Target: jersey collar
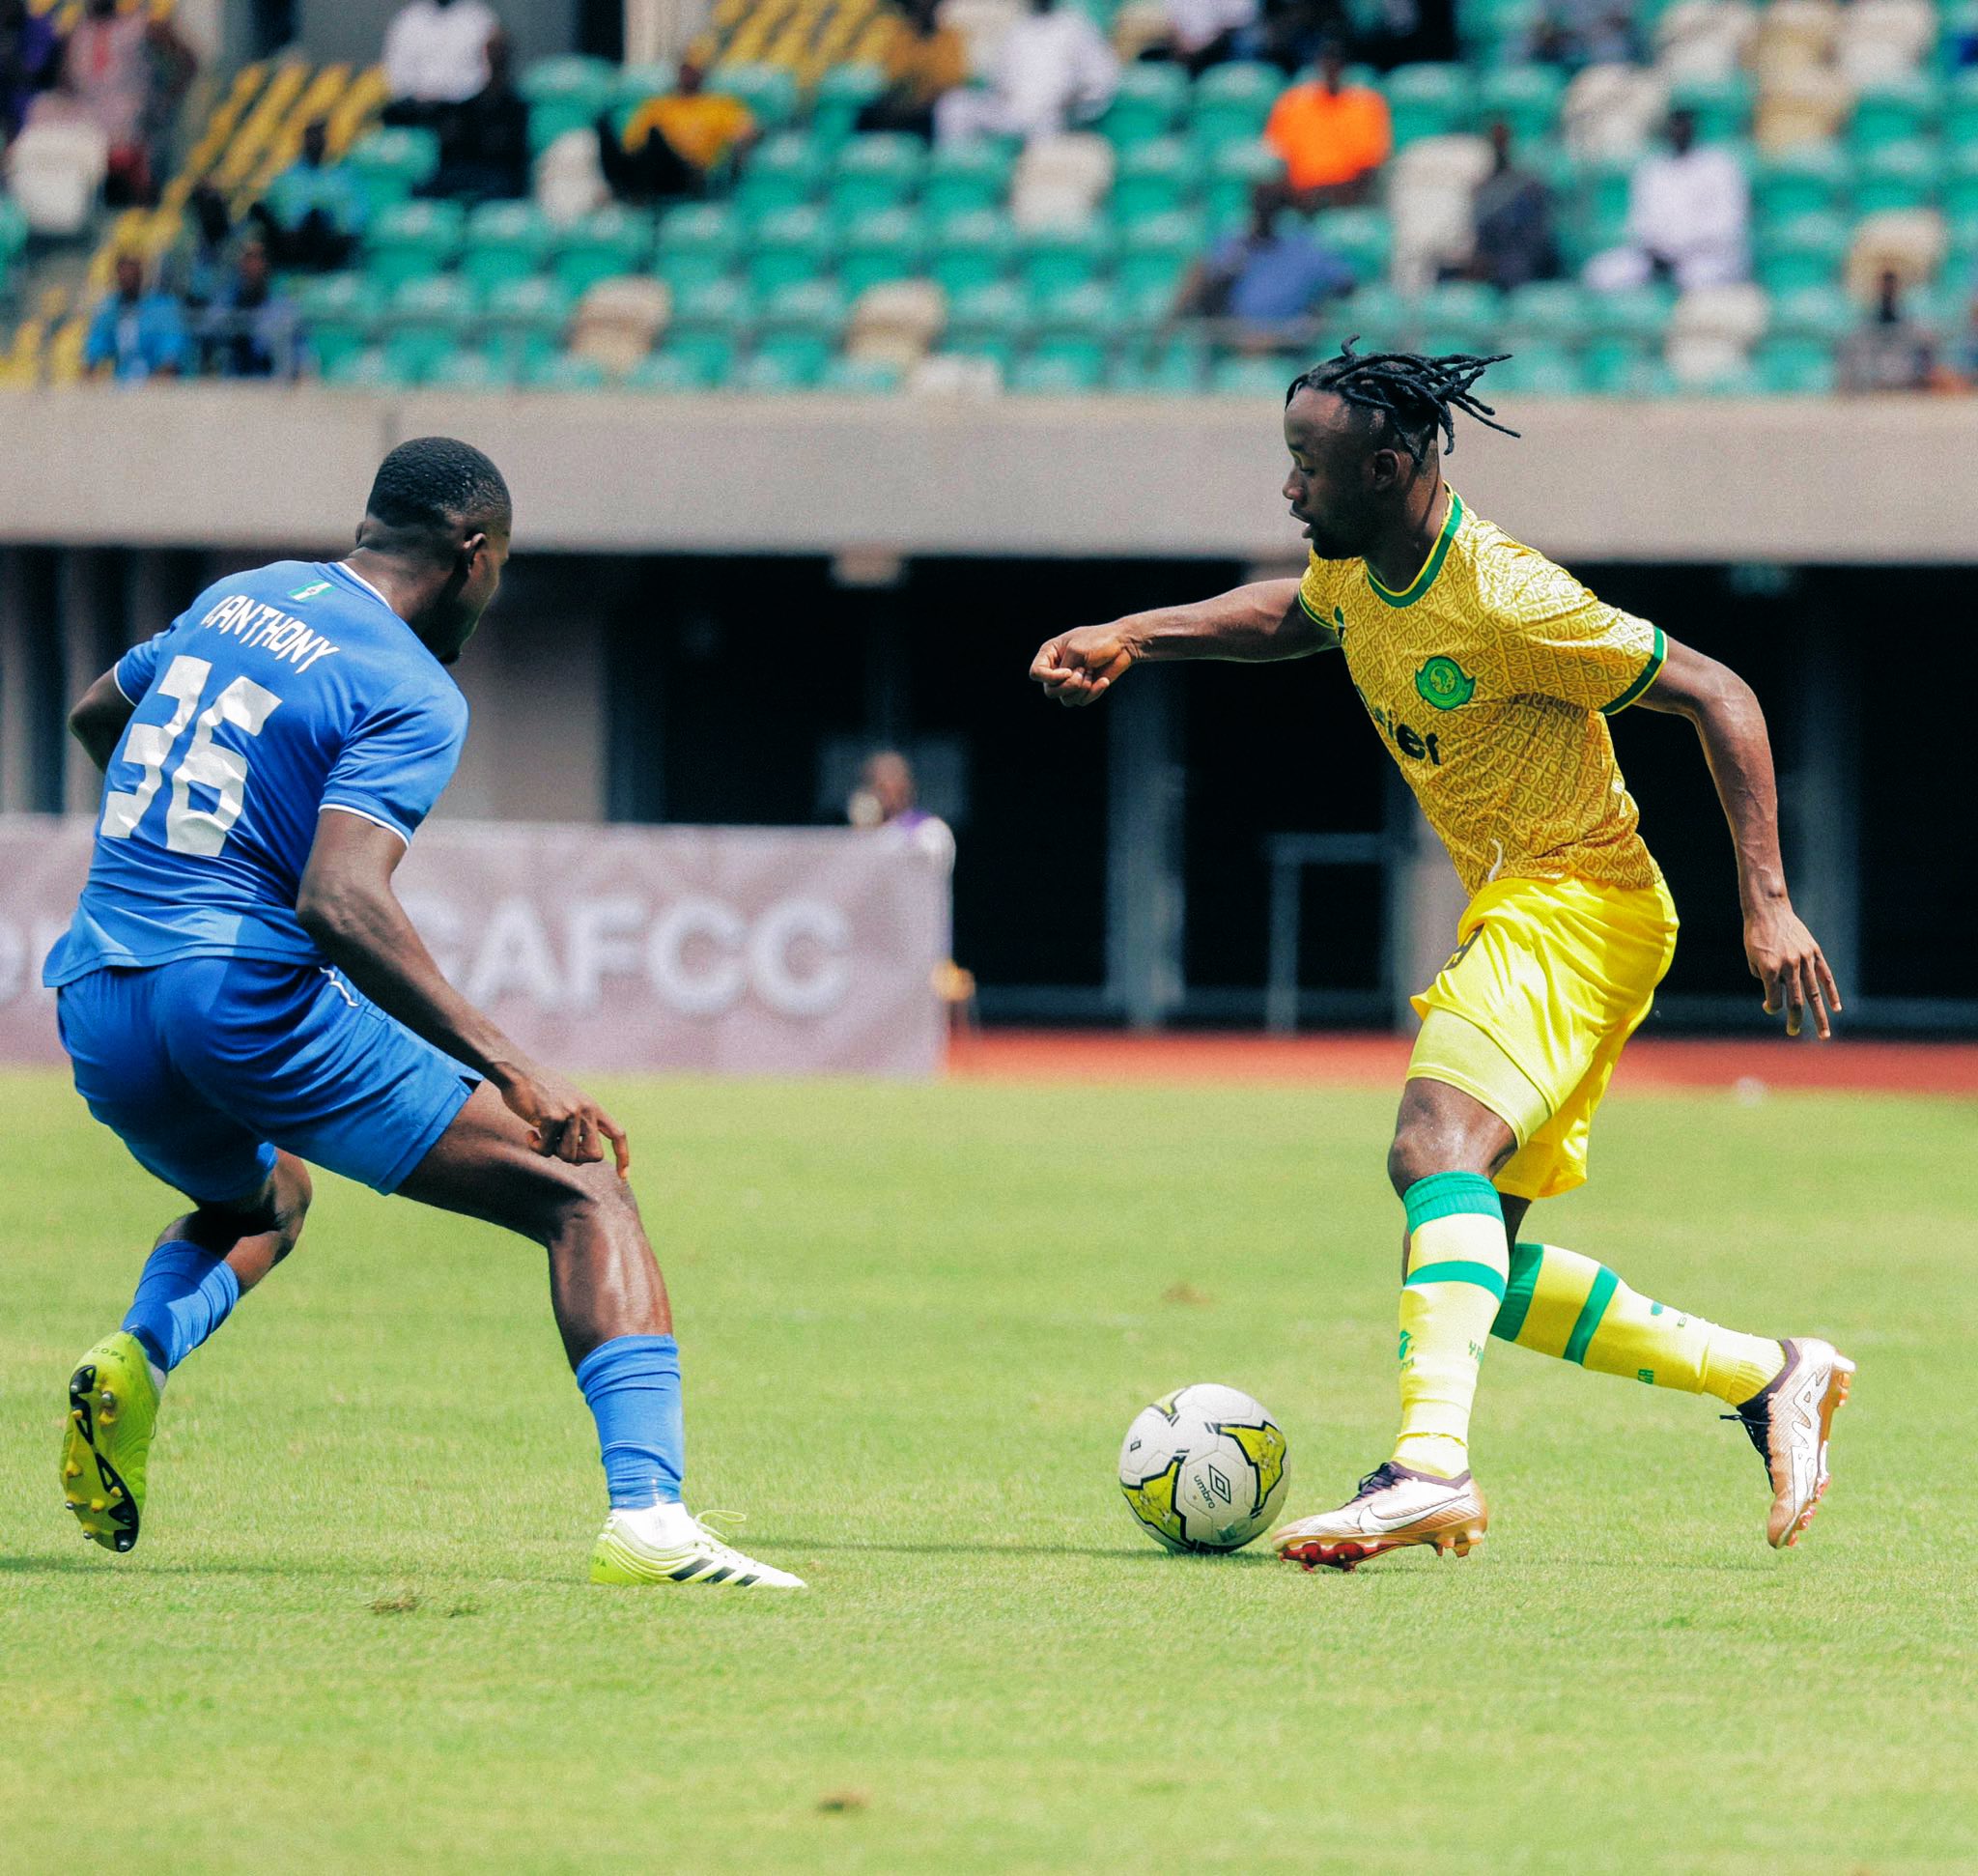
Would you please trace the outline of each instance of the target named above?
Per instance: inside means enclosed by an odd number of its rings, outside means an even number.
[[[324,563],[332,574],[347,579],[374,598],[396,617],[400,616],[381,590],[346,564],[339,562]]]
[[[1441,569],[1463,518],[1463,509],[1459,496],[1450,487],[1447,518],[1437,540],[1427,558],[1414,580],[1401,592],[1395,592],[1383,586],[1369,566],[1366,571],[1367,582],[1376,596],[1392,608],[1406,608],[1422,598],[1431,587]]]

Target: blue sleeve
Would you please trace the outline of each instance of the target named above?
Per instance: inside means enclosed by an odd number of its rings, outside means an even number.
[[[91,322],[85,345],[85,363],[93,368],[111,362],[115,355],[115,314],[112,302],[105,300],[99,307]]]
[[[467,729],[466,702],[451,685],[422,678],[415,688],[401,688],[362,719],[341,751],[325,783],[321,807],[346,810],[392,831],[408,843],[452,778]]]
[[[160,632],[127,651],[118,660],[112,670],[114,682],[127,700],[134,706],[142,702],[154,679],[167,632]]]

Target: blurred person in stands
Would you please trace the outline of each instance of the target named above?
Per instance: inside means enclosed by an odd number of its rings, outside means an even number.
[[[266,198],[251,210],[274,263],[288,269],[312,271],[334,270],[347,263],[365,223],[369,206],[360,185],[345,168],[328,160],[328,126],[318,120],[304,127],[298,158],[273,180]]]
[[[126,383],[181,376],[191,361],[191,344],[179,302],[171,295],[148,289],[144,261],[135,253],[120,253],[115,264],[116,287],[98,307],[86,338],[84,359],[91,372]]]
[[[225,197],[211,184],[201,184],[190,192],[186,202],[186,232],[166,259],[160,273],[159,288],[179,299],[184,309],[196,311],[210,305],[220,297],[232,270],[234,225]]]
[[[201,321],[200,347],[204,370],[222,378],[290,380],[297,375],[299,354],[298,314],[294,302],[274,288],[267,246],[251,239],[240,250],[233,276]]]
[[[1744,168],[1730,147],[1698,145],[1695,113],[1685,108],[1671,112],[1666,128],[1668,151],[1649,153],[1637,165],[1631,177],[1625,244],[1594,256],[1585,267],[1585,283],[1597,291],[1611,291],[1668,280],[1683,290],[1740,282],[1749,272],[1749,192]]]
[[[673,91],[649,99],[632,113],[621,133],[614,132],[608,116],[599,118],[597,127],[602,169],[616,194],[636,202],[704,194],[722,163],[740,160],[762,134],[751,112],[737,99],[705,89],[705,68],[691,56],[679,65]]]
[[[1048,137],[1089,123],[1105,112],[1118,85],[1119,64],[1115,52],[1088,14],[1076,6],[1060,7],[1056,0],[1030,0],[1030,12],[1011,26],[996,51],[987,90],[954,90],[941,98],[935,107],[935,133],[942,142],[965,141],[978,135],[1011,135],[1031,139]]]
[[[1314,78],[1286,89],[1276,101],[1265,126],[1264,138],[1285,161],[1292,202],[1304,211],[1363,201],[1392,148],[1392,126],[1386,99],[1370,87],[1344,83],[1344,52],[1336,41],[1322,48]]]
[[[883,63],[888,88],[860,113],[856,128],[861,131],[902,132],[932,140],[935,107],[941,98],[966,84],[968,77],[967,44],[957,30],[939,21],[939,0],[909,0],[904,13],[894,17]]]
[[[1511,128],[1501,120],[1491,124],[1492,169],[1473,193],[1472,216],[1475,233],[1470,261],[1455,270],[1456,276],[1485,282],[1505,291],[1535,281],[1558,277],[1559,258],[1553,228],[1553,197],[1549,185],[1534,172],[1520,168],[1513,159]]]
[[[1907,315],[1902,304],[1902,278],[1892,270],[1884,270],[1879,276],[1877,302],[1864,325],[1849,336],[1840,349],[1838,359],[1838,387],[1849,393],[1911,392],[1932,388],[1937,382],[1936,343],[1929,329]]]
[[[1167,35],[1149,45],[1140,56],[1149,60],[1171,60],[1183,66],[1195,76],[1217,64],[1248,54],[1256,39],[1259,11],[1258,0],[1165,0]]]
[[[1454,0],[1372,0],[1372,4],[1355,4],[1342,9],[1356,58],[1386,71],[1407,63],[1454,61],[1458,56]]]
[[[854,828],[890,830],[932,857],[951,866],[954,855],[954,838],[947,822],[918,806],[917,778],[907,757],[896,750],[875,752],[862,766],[860,783],[847,802],[847,819]]]
[[[485,44],[487,82],[474,96],[456,105],[443,107],[435,124],[440,142],[440,161],[434,177],[421,192],[428,195],[470,201],[518,199],[529,191],[528,106],[513,84],[513,43],[506,32],[497,27]]]
[[[1524,61],[1553,65],[1573,72],[1595,64],[1634,64],[1642,61],[1643,46],[1628,7],[1607,0],[1546,0],[1525,39]]]
[[[1265,184],[1253,190],[1250,224],[1245,232],[1225,237],[1189,270],[1177,294],[1177,314],[1228,323],[1229,341],[1239,350],[1258,355],[1309,346],[1315,336],[1315,315],[1327,299],[1352,292],[1356,277],[1343,259],[1312,236],[1296,217],[1283,213],[1286,201],[1282,187]]]
[[[481,92],[488,82],[487,46],[501,23],[484,0],[413,0],[396,14],[386,29],[381,57],[390,101],[382,115],[386,124],[432,128],[447,107],[462,104]]]
[[[20,132],[33,98],[54,82],[59,69],[60,41],[48,14],[29,11],[25,0],[0,0],[0,150]]]
[[[148,9],[120,14],[117,0],[88,0],[83,16],[72,27],[62,48],[61,88],[101,129],[109,145],[109,170],[105,185],[105,202],[113,207],[150,204],[155,198],[154,153],[197,69],[197,59],[167,18],[153,15]]]

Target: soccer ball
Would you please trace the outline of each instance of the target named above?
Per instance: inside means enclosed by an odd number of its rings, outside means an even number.
[[[1129,1426],[1119,1458],[1119,1482],[1129,1509],[1146,1532],[1167,1549],[1184,1553],[1236,1550],[1268,1528],[1285,1492],[1287,1441],[1262,1405],[1238,1389],[1201,1382],[1177,1389],[1143,1410]]]

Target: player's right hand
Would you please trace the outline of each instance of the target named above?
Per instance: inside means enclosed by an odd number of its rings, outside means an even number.
[[[1097,700],[1130,667],[1136,655],[1134,641],[1122,621],[1080,628],[1056,637],[1041,647],[1032,662],[1029,676],[1045,688],[1045,693],[1065,707],[1080,707]]]
[[[559,1074],[527,1062],[503,1068],[493,1077],[504,1103],[530,1127],[530,1145],[538,1153],[576,1165],[600,1162],[605,1156],[604,1142],[609,1141],[620,1178],[628,1177],[631,1160],[628,1136],[603,1107]]]

